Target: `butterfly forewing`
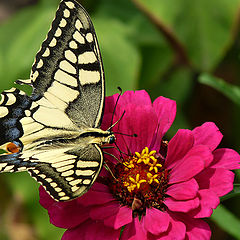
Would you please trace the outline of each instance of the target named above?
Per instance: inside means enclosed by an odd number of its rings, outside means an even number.
[[[104,73],[99,49],[94,29],[90,19],[87,13],[76,1],[66,0],[61,2],[50,30],[45,41],[44,41],[40,50],[37,54],[32,69],[30,78],[34,89],[32,97],[39,98],[44,97],[65,112],[69,117],[73,121],[81,128],[83,126],[99,127],[102,116],[104,100]]]
[[[12,90],[3,92],[0,107],[0,120],[1,128],[0,137],[1,148],[13,149],[8,153],[0,155],[0,171],[18,171],[27,170],[35,179],[41,183],[54,199],[63,201],[72,199],[85,193],[91,186],[102,168],[103,158],[102,152],[99,146],[107,142],[111,132],[99,129],[103,112],[104,100],[104,73],[98,45],[94,29],[89,16],[79,4],[73,0],[63,0],[60,4],[50,30],[37,55],[32,68],[30,79],[16,81],[21,84],[30,84],[33,88],[33,93],[29,97],[25,93],[13,88]]]

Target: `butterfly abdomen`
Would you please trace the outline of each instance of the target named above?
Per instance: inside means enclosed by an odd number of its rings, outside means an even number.
[[[85,139],[87,140],[89,144],[96,144],[100,146],[104,145],[105,144],[109,144],[114,142],[115,141],[115,137],[113,133],[109,130],[104,130],[96,128],[88,128],[90,129],[86,129],[80,136],[80,139]]]

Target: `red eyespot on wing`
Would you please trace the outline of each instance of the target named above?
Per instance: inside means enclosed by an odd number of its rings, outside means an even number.
[[[8,154],[16,153],[20,151],[20,147],[15,144],[11,142],[6,146],[8,147],[6,147],[8,152],[10,153]]]

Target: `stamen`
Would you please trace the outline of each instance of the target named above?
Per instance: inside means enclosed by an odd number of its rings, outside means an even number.
[[[109,183],[111,190],[116,198],[123,204],[129,206],[131,209],[134,199],[138,199],[143,204],[141,205],[142,213],[140,214],[144,214],[144,210],[147,207],[156,207],[160,209],[164,209],[163,200],[165,197],[165,192],[168,185],[168,178],[169,174],[167,169],[164,168],[164,162],[165,158],[158,152],[154,150],[150,151],[148,147],[145,147],[141,152],[137,152],[136,151],[134,155],[130,155],[123,159],[122,163],[117,163],[114,169],[114,175],[118,180],[111,179]]]

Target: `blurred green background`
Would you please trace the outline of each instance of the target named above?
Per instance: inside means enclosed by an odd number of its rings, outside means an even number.
[[[87,0],[80,1],[89,13],[95,26],[102,54],[106,76],[107,96],[116,93],[118,85],[124,90],[147,89],[152,99],[162,95],[177,101],[177,117],[167,136],[171,137],[180,128],[187,128],[191,129],[207,121],[214,121],[224,135],[221,147],[228,147],[240,152],[240,91],[239,87],[240,75],[240,0],[123,0],[119,1],[109,0]],[[0,91],[11,88],[16,79],[28,79],[33,61],[35,55],[45,37],[55,13],[59,0],[0,0]],[[7,174],[0,174],[0,240],[36,240],[60,239],[63,232],[49,223],[47,212],[38,204],[38,185],[27,173]],[[222,198],[222,204],[208,221],[213,231],[212,239],[240,239],[240,206],[239,185],[236,185],[235,191],[230,195],[234,198]],[[236,174],[236,183],[240,180],[239,170]]]

